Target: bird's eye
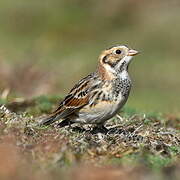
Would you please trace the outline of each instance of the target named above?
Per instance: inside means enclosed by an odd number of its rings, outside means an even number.
[[[121,49],[120,51],[119,49],[114,52],[117,54],[121,54]]]

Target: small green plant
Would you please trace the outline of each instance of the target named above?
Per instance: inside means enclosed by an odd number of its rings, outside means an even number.
[[[166,167],[172,163],[172,159],[168,157],[164,157],[159,155],[154,155],[149,154],[146,158],[147,158],[147,165],[154,170],[157,171],[161,170],[163,167]]]

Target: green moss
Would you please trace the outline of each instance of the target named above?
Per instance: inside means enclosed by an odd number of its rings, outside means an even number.
[[[165,157],[157,155],[147,155],[147,163],[149,167],[156,171],[158,171],[164,167],[167,167],[171,163],[173,162],[171,158],[167,157]]]
[[[151,124],[152,121],[151,120],[146,118],[144,121],[145,126],[146,125]]]
[[[174,155],[180,155],[180,146],[171,146],[170,148],[169,146],[169,150],[172,154],[172,155],[176,156]]]
[[[27,112],[31,114],[36,116],[45,113],[47,114],[51,112],[53,108],[54,107],[56,106],[58,101],[60,101],[61,97],[61,96],[54,95],[52,96],[48,96],[43,95],[39,96],[33,99],[34,103],[35,101],[35,106],[34,106],[27,108]]]
[[[124,115],[128,117],[134,115],[135,114],[139,114],[139,113],[135,108],[129,107],[125,106],[127,107],[124,107],[122,111],[124,114]]]
[[[5,99],[0,98],[0,105],[8,103],[7,102],[7,100]]]

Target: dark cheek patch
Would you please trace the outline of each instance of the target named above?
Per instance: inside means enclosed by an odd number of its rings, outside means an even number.
[[[110,55],[106,55],[102,58],[102,62],[108,64],[112,67],[114,67],[119,63],[120,59],[118,61],[117,57],[115,57]]]
[[[119,63],[120,59],[116,59],[115,57],[111,57],[113,58],[108,60],[110,61],[106,62],[112,67],[114,67]]]
[[[114,66],[118,63],[108,61],[107,64],[108,64],[112,67],[116,67]]]
[[[103,57],[102,61],[105,63],[107,63],[107,55]]]

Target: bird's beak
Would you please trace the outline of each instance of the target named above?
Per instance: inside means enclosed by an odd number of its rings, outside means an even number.
[[[135,50],[131,49],[128,51],[128,56],[134,56],[138,54],[139,54],[139,52]]]

